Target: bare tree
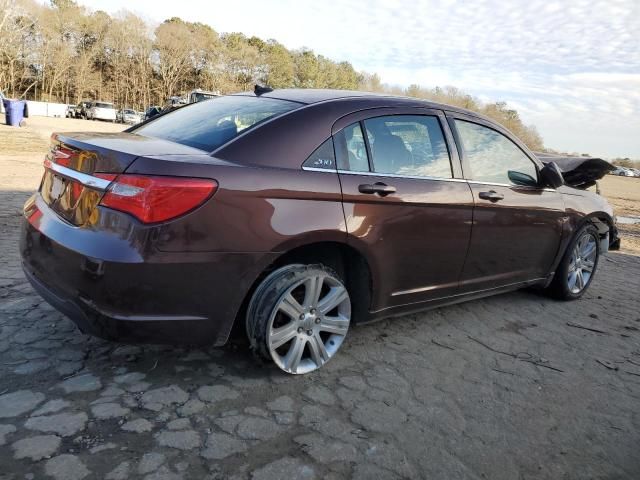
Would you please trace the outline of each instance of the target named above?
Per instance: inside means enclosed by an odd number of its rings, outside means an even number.
[[[308,49],[289,50],[275,40],[266,40],[237,33],[219,34],[208,25],[170,18],[153,30],[141,19],[128,11],[112,16],[102,11],[92,12],[70,0],[51,0],[48,6],[36,0],[0,0],[0,88],[13,96],[67,102],[78,102],[84,99],[113,100],[118,106],[142,109],[154,104],[163,104],[169,96],[182,95],[195,88],[215,90],[225,93],[251,89],[256,82],[279,88],[289,87],[355,89],[413,96],[459,106],[483,113],[499,121],[535,149],[543,149],[542,139],[535,128],[524,124],[517,112],[501,102],[486,104],[453,86],[429,88],[414,84],[406,88],[384,84],[376,73],[356,72],[350,63],[333,61]]]

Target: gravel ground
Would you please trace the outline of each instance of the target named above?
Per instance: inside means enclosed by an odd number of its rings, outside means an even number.
[[[352,329],[340,353],[323,370],[304,377],[289,376],[252,358],[241,341],[220,349],[191,349],[162,346],[130,346],[114,344],[80,334],[70,321],[47,305],[29,286],[20,270],[17,243],[21,206],[41,176],[40,156],[0,156],[0,332],[0,479],[47,478],[64,479],[323,478],[392,479],[396,478],[517,479],[640,478],[640,257],[614,252],[602,261],[594,283],[582,300],[570,303],[552,301],[534,292],[522,291]]]

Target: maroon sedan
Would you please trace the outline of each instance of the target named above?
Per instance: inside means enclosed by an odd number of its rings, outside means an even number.
[[[544,163],[508,131],[485,117],[463,109],[411,99],[352,92],[319,90],[258,90],[186,106],[119,133],[54,133],[41,187],[25,204],[21,248],[25,274],[39,293],[86,332],[118,341],[225,344],[235,323],[244,327],[253,348],[288,373],[306,373],[321,367],[338,351],[351,324],[399,315],[530,286],[544,287],[561,299],[579,298],[593,281],[599,258],[617,237],[612,209],[600,195],[567,185],[556,162]]]

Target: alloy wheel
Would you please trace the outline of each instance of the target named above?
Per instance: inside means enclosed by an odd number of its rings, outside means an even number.
[[[594,271],[597,254],[597,240],[591,232],[585,232],[578,240],[573,249],[569,263],[567,279],[567,285],[570,292],[574,294],[580,293],[588,284]]]
[[[349,328],[351,315],[351,301],[346,287],[337,279],[327,275],[315,274],[307,277],[288,288],[280,298],[269,319],[267,342],[269,353],[276,364],[284,371],[294,374],[304,374],[319,368],[332,358],[342,344]]]

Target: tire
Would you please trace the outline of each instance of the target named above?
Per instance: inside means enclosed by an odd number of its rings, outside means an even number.
[[[600,256],[600,250],[599,233],[593,225],[589,224],[578,230],[569,244],[565,253],[548,288],[548,292],[557,299],[566,300],[574,300],[580,298],[588,288],[595,276]],[[576,266],[576,255],[578,262]]]
[[[276,270],[266,277],[257,288],[252,296],[247,309],[246,324],[246,332],[253,350],[262,357],[272,360],[282,371],[293,374],[302,374],[311,372],[323,366],[337,353],[345,338],[351,321],[351,302],[348,291],[342,279],[331,269],[321,264],[308,265],[292,264]]]

